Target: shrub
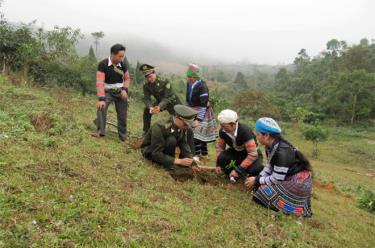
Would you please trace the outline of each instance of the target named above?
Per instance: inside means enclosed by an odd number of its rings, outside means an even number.
[[[375,193],[372,191],[366,189],[362,189],[360,196],[357,199],[358,206],[363,209],[371,213],[375,213]]]
[[[305,125],[302,131],[302,133],[305,139],[313,142],[313,148],[312,155],[315,158],[319,157],[318,156],[318,143],[327,139],[328,134],[327,130],[326,130],[319,125],[317,121],[314,125]]]

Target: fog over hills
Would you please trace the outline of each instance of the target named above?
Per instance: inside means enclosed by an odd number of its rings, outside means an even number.
[[[166,73],[182,74],[186,69],[187,64],[192,62],[203,66],[206,68],[223,70],[224,72],[232,74],[240,70],[246,73],[251,74],[257,71],[274,74],[281,65],[276,66],[268,65],[260,65],[252,63],[247,60],[242,60],[235,63],[231,62],[231,63],[218,58],[214,58],[204,54],[204,49],[202,49],[202,53],[198,54],[187,50],[180,50],[157,41],[134,35],[114,34],[105,34],[98,47],[98,60],[109,56],[109,51],[111,46],[116,43],[121,43],[127,47],[126,55],[130,63],[134,65],[139,61],[141,63],[146,63],[151,64],[157,67],[159,71]],[[84,38],[76,45],[80,55],[87,55],[91,45],[95,52],[94,40],[90,34],[84,34]]]

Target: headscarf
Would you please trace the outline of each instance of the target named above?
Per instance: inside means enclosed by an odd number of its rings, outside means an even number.
[[[256,131],[262,133],[274,134],[279,135],[282,133],[281,129],[275,120],[271,118],[267,117],[262,117],[256,121]]]
[[[200,76],[201,71],[200,67],[198,65],[191,63],[188,66],[188,68],[186,72],[186,76],[189,77],[193,77],[199,79],[201,79],[201,74]]]
[[[232,123],[233,123],[237,122],[238,118],[238,116],[236,112],[232,110],[228,109],[225,109],[220,112],[218,116],[218,119],[221,124]]]

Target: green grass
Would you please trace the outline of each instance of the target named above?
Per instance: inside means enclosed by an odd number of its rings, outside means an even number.
[[[250,200],[251,194],[241,186],[200,184],[195,180],[184,182],[175,181],[167,172],[144,161],[139,151],[119,142],[115,132],[109,132],[105,139],[96,139],[90,136],[94,129],[92,122],[95,116],[95,97],[83,97],[74,91],[63,89],[42,89],[16,85],[0,80],[0,97],[0,247],[374,247],[375,216],[359,208],[354,198],[360,186],[367,189],[375,190],[375,179],[365,174],[374,173],[374,155],[375,145],[367,142],[375,137],[373,130],[357,131],[343,128],[335,135],[333,128],[329,140],[319,146],[321,153],[318,160],[313,160],[315,178],[321,183],[334,182],[333,187],[314,187],[313,200],[313,218],[303,219],[272,212],[257,205]],[[142,118],[142,104],[131,98],[128,122],[131,138],[141,134]],[[287,137],[309,156],[313,146],[302,139],[298,129],[285,123]],[[210,145],[211,158],[214,151]]]

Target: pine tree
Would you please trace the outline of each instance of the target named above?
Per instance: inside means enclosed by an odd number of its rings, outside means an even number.
[[[247,83],[244,76],[242,72],[237,72],[234,82],[235,85],[242,87],[246,87],[247,85]]]
[[[92,46],[90,44],[89,54],[88,55],[91,60],[96,60],[96,57]]]

